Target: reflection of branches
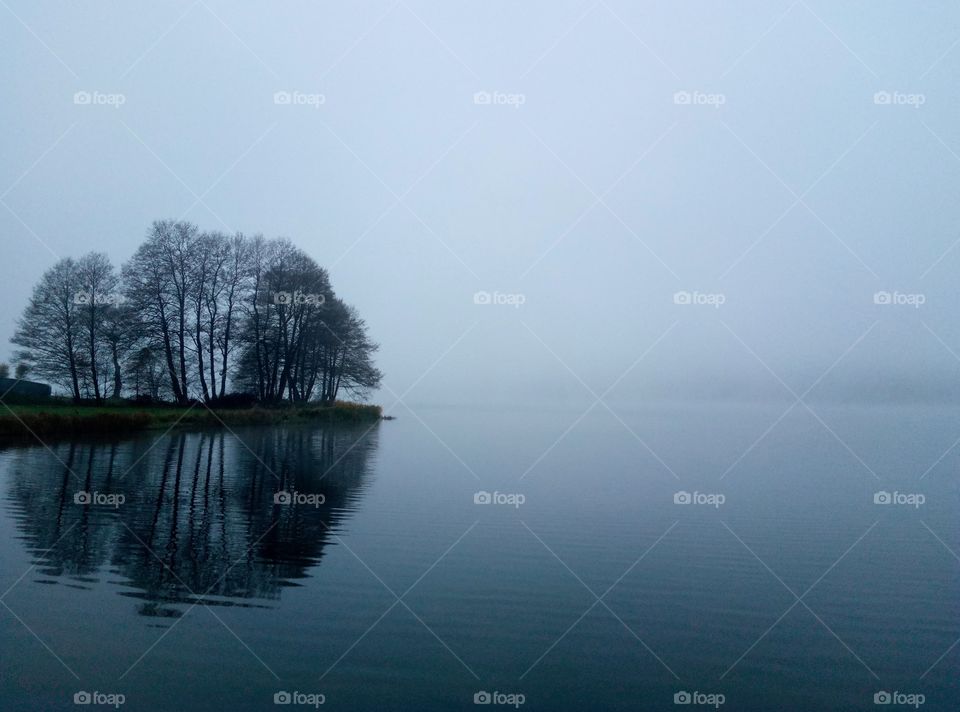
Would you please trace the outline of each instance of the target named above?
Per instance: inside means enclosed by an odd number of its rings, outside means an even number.
[[[299,427],[241,430],[243,441],[225,432],[176,433],[165,435],[156,448],[144,438],[117,443],[71,443],[59,445],[64,466],[52,465],[50,455],[37,447],[12,452],[8,500],[21,535],[48,577],[93,580],[105,566],[120,572],[133,590],[122,594],[143,600],[137,610],[146,616],[167,617],[180,615],[170,604],[195,602],[194,592],[205,592],[205,603],[240,605],[242,599],[276,599],[284,585],[293,585],[319,562],[330,531],[356,505],[376,442],[377,430],[342,427]],[[121,495],[126,499],[118,508],[74,504],[75,487],[72,472],[82,475],[84,491]],[[324,503],[314,506],[275,504],[274,494],[279,490],[324,496]],[[58,537],[72,525],[73,529],[58,543]]]

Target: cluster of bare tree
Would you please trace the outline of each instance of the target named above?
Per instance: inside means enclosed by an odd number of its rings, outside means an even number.
[[[333,402],[342,392],[361,397],[379,385],[381,375],[371,359],[378,346],[368,338],[365,324],[356,311],[334,295],[326,270],[288,240],[200,231],[190,222],[155,221],[145,240],[118,274],[105,254],[93,252],[78,259],[63,258],[41,277],[19,322],[13,340],[19,347],[17,358],[34,374],[68,390],[75,399],[133,396],[186,403],[196,397],[213,404],[226,397],[228,385],[263,402],[296,401]]]

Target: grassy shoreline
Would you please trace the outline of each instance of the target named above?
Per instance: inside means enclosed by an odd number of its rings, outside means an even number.
[[[215,427],[219,428],[249,425],[272,425],[301,422],[350,423],[372,422],[382,418],[381,406],[351,403],[338,401],[331,406],[312,405],[218,409],[211,410],[200,403],[191,407],[159,406],[140,406],[133,404],[104,405],[68,404],[12,405],[0,409],[0,437],[29,438],[35,435],[43,437],[106,436],[155,429]]]

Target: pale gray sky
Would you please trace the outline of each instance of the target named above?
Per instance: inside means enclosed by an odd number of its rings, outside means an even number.
[[[31,286],[56,257],[100,249],[122,264],[154,219],[186,217],[204,227],[290,237],[329,269],[337,293],[360,309],[382,349],[377,362],[388,377],[376,400],[388,406],[414,383],[405,401],[474,404],[591,400],[630,401],[657,397],[790,397],[817,383],[810,398],[936,398],[960,391],[960,322],[957,318],[960,223],[960,7],[951,2],[592,2],[290,2],[38,3],[6,0],[0,4],[0,39],[9,69],[0,77],[3,159],[0,163],[0,279],[2,356]],[[505,304],[474,304],[477,291],[498,292]],[[902,304],[874,304],[877,291],[896,293]],[[675,304],[674,294],[685,291],[704,304]]]

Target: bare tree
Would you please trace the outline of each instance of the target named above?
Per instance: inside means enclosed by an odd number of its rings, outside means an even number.
[[[315,324],[317,314],[322,312],[327,301],[333,298],[327,272],[316,264],[314,260],[286,240],[255,241],[252,246],[252,288],[249,295],[244,333],[245,349],[241,364],[244,375],[244,385],[256,391],[262,401],[301,400],[298,385],[298,369],[303,367],[304,347]]]
[[[80,285],[76,298],[83,327],[85,346],[85,355],[94,397],[98,404],[102,401],[103,391],[101,380],[101,361],[104,355],[102,351],[106,313],[117,306],[117,293],[118,279],[108,257],[104,253],[92,252],[81,257],[77,263],[77,273]]]
[[[78,402],[81,397],[79,363],[79,351],[82,328],[77,295],[81,288],[76,262],[70,258],[60,259],[51,269],[45,272],[36,286],[22,315],[18,321],[12,341],[21,348],[17,352],[17,358],[28,366],[33,373],[67,389]]]
[[[208,306],[215,288],[218,268],[216,263],[217,257],[216,236],[204,232],[196,238],[189,247],[191,253],[185,283],[189,301],[192,320],[192,331],[193,347],[197,361],[197,370],[203,399],[207,404],[212,400],[207,382],[204,361],[204,330],[206,322],[204,315],[204,306]],[[215,387],[215,376],[211,370],[211,379]],[[211,339],[215,328],[210,324]]]
[[[196,238],[197,227],[189,223],[165,220],[154,223],[145,241],[123,269],[124,294],[137,314],[144,329],[146,338],[162,349],[169,375],[170,387],[176,401],[184,405],[189,399],[189,387],[186,355],[189,319],[187,302],[191,269],[192,245]]]
[[[104,343],[109,355],[113,376],[113,385],[111,397],[115,399],[122,397],[123,383],[123,377],[126,361],[140,339],[139,326],[136,319],[136,315],[131,307],[124,303],[117,303],[113,308],[106,311],[102,328],[102,332]]]
[[[220,397],[225,396],[234,323],[238,306],[247,296],[250,286],[252,244],[242,233],[237,233],[228,243],[229,247],[223,273],[223,300],[222,337],[220,341],[221,369]]]
[[[126,373],[135,398],[146,396],[155,401],[160,400],[162,392],[166,391],[165,380],[165,374],[169,375],[161,361],[150,347],[143,347],[136,351],[129,360]]]
[[[347,306],[333,294],[326,271],[319,267],[309,256],[285,241],[260,242],[252,244],[252,287],[244,319],[244,350],[240,364],[240,382],[264,401],[287,400],[297,402],[316,400],[327,403],[335,401],[341,389],[356,395],[364,395],[380,384],[381,374],[372,364],[372,356],[378,348],[367,336],[366,325],[353,308]]]
[[[311,342],[310,370],[305,373],[305,400],[312,397],[314,387],[318,388],[317,398],[322,402],[333,403],[341,390],[362,397],[379,386],[382,376],[379,370],[373,366],[372,357],[379,347],[369,339],[365,322],[360,318],[356,309],[335,298],[313,327],[313,338]]]

